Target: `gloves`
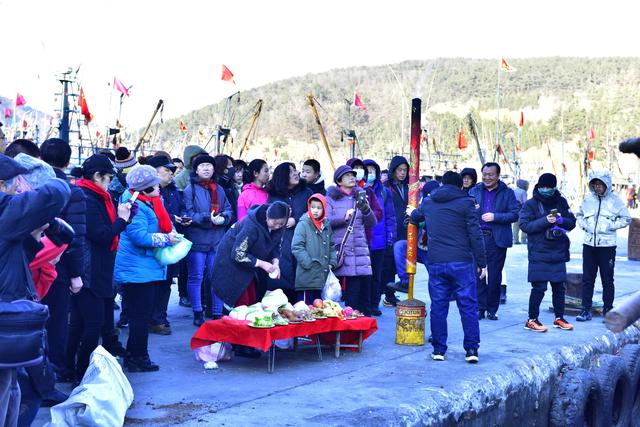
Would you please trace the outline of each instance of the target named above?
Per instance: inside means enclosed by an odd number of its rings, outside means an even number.
[[[133,203],[131,206],[130,210],[130,214],[128,222],[131,223],[133,219],[138,212],[139,211],[139,207],[137,203]]]
[[[563,224],[564,220],[562,216],[558,216],[556,219],[556,224],[561,225]]]

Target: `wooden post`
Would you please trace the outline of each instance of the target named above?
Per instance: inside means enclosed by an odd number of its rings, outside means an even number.
[[[324,146],[329,158],[332,168],[335,172],[336,168],[324,131],[323,127],[318,114],[315,104],[313,94],[308,94],[307,99],[319,129],[320,135]]]

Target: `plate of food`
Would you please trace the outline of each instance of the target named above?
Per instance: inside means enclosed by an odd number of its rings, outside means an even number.
[[[299,324],[303,322],[302,320],[292,321],[290,319],[288,323],[291,324]]]
[[[304,319],[304,322],[314,322],[317,320],[314,318],[310,318],[312,319]]]
[[[348,317],[344,317],[343,320],[352,320],[357,319],[360,317],[358,316],[350,316]]]
[[[254,328],[272,328],[276,326],[275,324],[267,325],[260,325],[250,324],[247,326]]]

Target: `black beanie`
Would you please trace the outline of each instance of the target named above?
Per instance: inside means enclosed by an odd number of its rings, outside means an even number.
[[[447,171],[443,176],[441,181],[443,185],[452,185],[458,188],[462,188],[463,184],[463,182],[462,178],[460,174],[452,171]]]
[[[540,188],[555,188],[557,185],[557,180],[556,176],[550,173],[544,173],[539,177],[537,185]]]
[[[195,172],[200,164],[208,163],[212,165],[213,167],[215,164],[215,158],[211,156],[204,154],[205,155],[200,155],[194,159],[192,163],[192,168]],[[214,169],[215,171],[215,166]]]
[[[115,151],[115,160],[121,161],[125,161],[130,160],[131,156],[130,152],[126,147],[122,146]]]
[[[267,218],[272,219],[277,219],[288,218],[289,216],[290,209],[288,204],[282,201],[277,201],[272,203],[268,206],[266,214],[267,214]]]

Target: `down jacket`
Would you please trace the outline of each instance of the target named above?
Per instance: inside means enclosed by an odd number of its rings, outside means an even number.
[[[244,185],[243,190],[238,197],[237,206],[237,211],[238,221],[240,221],[246,217],[249,208],[257,204],[266,204],[268,199],[268,194],[265,188],[259,186],[252,182]]]
[[[269,205],[255,205],[249,209],[248,213],[243,221],[235,224],[226,233],[220,242],[210,278],[213,290],[227,305],[233,306],[255,277],[257,259],[269,262],[280,256],[280,246],[284,229],[269,232],[266,222],[266,211]]]
[[[576,227],[576,218],[571,211],[565,198],[557,191],[548,199],[544,198],[538,193],[536,184],[532,198],[525,202],[520,212],[520,229],[527,234],[528,262],[528,282],[534,282],[539,281],[562,282],[566,280],[566,264],[570,259],[570,241],[567,235],[563,233],[557,240],[550,240],[545,237],[546,231],[555,227],[547,221],[546,217],[552,209],[557,209],[563,223],[556,223],[559,228],[569,231]]]
[[[295,281],[295,287],[296,291],[313,290],[321,290],[325,283],[329,270],[335,268],[337,262],[336,253],[333,243],[333,233],[329,221],[326,217],[326,199],[318,192],[316,196],[322,202],[324,210],[322,219],[323,227],[321,231],[315,226],[308,213],[302,216],[295,228],[291,249],[297,261]]]
[[[617,235],[616,230],[626,227],[631,223],[631,219],[628,209],[620,198],[611,191],[612,186],[610,172],[592,172],[589,176],[589,187],[590,193],[586,196],[579,209],[576,215],[579,227],[584,231],[584,244],[593,247],[613,247],[617,246]],[[593,181],[598,178],[607,186],[603,196],[596,195],[593,186]]]
[[[183,198],[187,215],[192,218],[192,224],[185,228],[185,235],[193,244],[191,251],[200,252],[208,252],[215,249],[225,233],[227,227],[233,219],[233,212],[229,201],[223,188],[217,184],[217,194],[219,210],[220,214],[225,218],[225,223],[221,225],[214,225],[211,221],[210,207],[211,203],[211,194],[209,190],[204,188],[198,184],[199,180],[198,176],[192,176],[192,183],[185,188]]]
[[[376,169],[376,181],[369,187],[375,195],[383,216],[378,220],[377,224],[373,227],[369,241],[371,250],[380,250],[384,249],[388,246],[392,246],[396,240],[397,227],[395,213],[394,200],[394,196],[391,190],[380,181],[381,174],[379,165],[373,160],[368,159],[363,161],[365,167],[372,166]]]
[[[355,196],[357,189],[348,195],[343,192],[336,186],[330,186],[327,191],[327,215],[334,233],[333,240],[336,250],[337,250],[346,232],[348,223],[345,219],[346,212],[350,209],[354,207],[356,216],[353,230],[345,245],[345,256],[343,265],[333,272],[338,276],[364,276],[372,274],[370,255],[366,237],[365,228],[373,228],[377,222],[372,209],[367,215],[363,215],[355,206]]]

